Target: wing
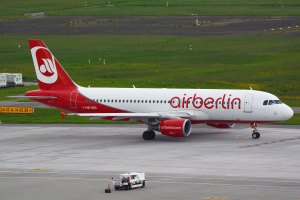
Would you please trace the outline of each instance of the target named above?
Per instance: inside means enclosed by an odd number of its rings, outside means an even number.
[[[164,112],[158,113],[160,112],[154,113],[156,112],[152,112],[150,113],[74,113],[73,115],[83,116],[84,117],[89,117],[93,119],[110,118],[108,119],[115,120],[121,120],[128,119],[132,121],[147,121],[147,119],[163,119],[182,118],[191,118],[191,115],[187,112]]]

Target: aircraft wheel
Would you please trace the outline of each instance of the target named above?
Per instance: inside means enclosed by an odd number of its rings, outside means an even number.
[[[256,132],[257,136],[257,139],[260,138],[260,133],[258,132]]]
[[[261,138],[260,137],[260,133],[258,132],[253,132],[252,134],[252,138],[255,139]]]
[[[156,135],[154,131],[145,131],[143,134],[143,139],[146,140],[154,140],[155,139],[155,135]]]

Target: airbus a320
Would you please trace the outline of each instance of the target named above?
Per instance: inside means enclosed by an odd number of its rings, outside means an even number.
[[[231,128],[236,124],[248,124],[253,128],[252,137],[254,139],[261,138],[257,128],[257,124],[268,123],[287,120],[293,116],[293,110],[287,105],[283,103],[274,95],[266,92],[253,90],[221,89],[167,89],[125,88],[102,88],[82,87],[76,84],[70,77],[44,43],[40,40],[29,40],[29,44],[40,89],[26,92],[26,97],[49,106],[55,107],[73,114],[86,117],[107,119],[108,120],[128,120],[135,121],[146,124],[147,128],[143,134],[144,140],[151,140],[155,139],[156,131],[164,135],[174,137],[188,137],[191,133],[192,124],[204,123],[210,126],[218,128]],[[62,117],[65,117],[66,113],[62,112]]]

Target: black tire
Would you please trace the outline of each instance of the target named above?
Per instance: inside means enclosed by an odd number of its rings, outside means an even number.
[[[151,140],[154,140],[156,136],[156,133],[154,131],[150,131],[151,135]]]
[[[150,140],[151,139],[150,134],[150,132],[149,131],[145,131],[143,134],[143,139],[146,140]]]
[[[145,186],[145,181],[143,181],[142,186],[143,189]]]
[[[257,139],[261,138],[260,137],[260,133],[258,132],[256,132],[257,136]]]
[[[260,138],[260,133],[258,132],[254,132],[253,134],[252,132],[252,137],[253,139],[257,139]]]
[[[143,139],[146,140],[154,140],[155,139],[155,135],[156,135],[154,131],[145,131],[143,134]]]

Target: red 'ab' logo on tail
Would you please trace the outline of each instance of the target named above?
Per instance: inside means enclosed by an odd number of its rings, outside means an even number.
[[[35,47],[31,49],[31,51],[36,72],[38,80],[44,83],[48,83],[49,84],[54,83],[57,79],[58,76],[54,57],[48,49],[44,47],[42,47],[38,46],[40,47]]]

